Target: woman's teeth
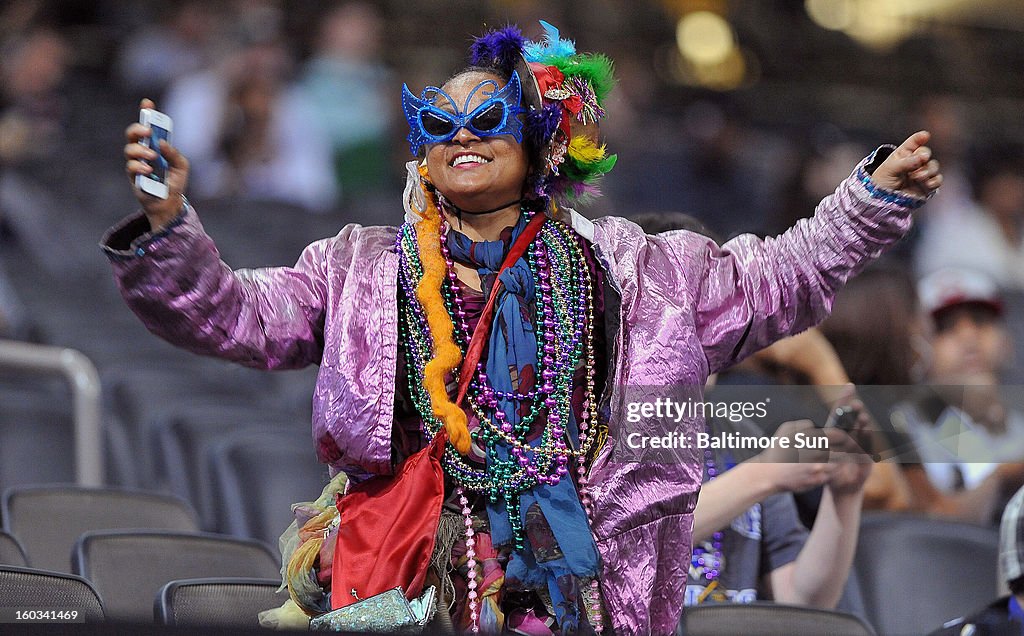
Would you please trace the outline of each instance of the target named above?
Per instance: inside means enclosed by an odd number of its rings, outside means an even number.
[[[453,167],[457,167],[464,164],[481,164],[488,163],[489,160],[479,155],[470,154],[472,155],[461,155],[455,158],[451,165]]]

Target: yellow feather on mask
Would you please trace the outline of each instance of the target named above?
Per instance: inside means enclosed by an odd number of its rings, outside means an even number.
[[[587,164],[600,162],[606,158],[606,145],[598,146],[593,140],[586,136],[578,135],[571,139],[567,151],[568,155],[579,163]]]

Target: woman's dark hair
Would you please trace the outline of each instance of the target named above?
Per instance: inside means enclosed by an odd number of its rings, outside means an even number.
[[[913,370],[916,360],[913,340],[918,309],[918,302],[914,282],[908,270],[897,263],[889,262],[869,269],[853,279],[840,291],[835,300],[831,315],[819,328],[834,347],[851,380],[857,385],[909,385],[914,383]]]
[[[1018,596],[1024,593],[1024,576],[1012,580],[1008,582],[1008,588],[1012,595]]]

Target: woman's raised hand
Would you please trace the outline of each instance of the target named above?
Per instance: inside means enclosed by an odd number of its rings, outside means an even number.
[[[910,136],[877,167],[871,177],[873,182],[881,187],[923,197],[927,196],[941,185],[943,179],[938,161],[932,158],[931,149],[926,145],[930,138],[929,131],[919,131]]]
[[[162,199],[145,193],[135,185],[136,176],[148,174],[153,170],[145,161],[157,158],[156,152],[139,143],[141,139],[150,136],[151,132],[149,128],[139,123],[134,123],[127,127],[125,134],[127,143],[124,148],[125,169],[132,185],[133,191],[150,223],[152,230],[158,230],[164,227],[178,215],[183,205],[182,196],[187,183],[189,172],[189,163],[186,157],[166,141],[161,141],[161,152],[168,164],[166,183],[168,187],[168,198]],[[143,99],[140,104],[140,108],[155,109],[154,101]]]

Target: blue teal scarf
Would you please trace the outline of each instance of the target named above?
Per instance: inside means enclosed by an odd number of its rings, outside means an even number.
[[[579,580],[596,577],[599,565],[598,552],[572,479],[566,475],[554,486],[540,484],[518,495],[520,520],[524,531],[524,549],[514,551],[506,569],[505,586],[527,590],[547,589],[556,611],[556,617],[561,633],[573,633],[579,625]],[[537,301],[535,282],[525,256],[499,275],[504,288],[497,297],[487,351],[486,371],[492,386],[497,391],[526,393],[542,382],[538,377],[537,333],[534,328]],[[489,295],[504,256],[527,224],[525,214],[510,232],[506,230],[501,240],[476,242],[453,230],[448,233],[447,245],[454,260],[477,271],[480,276],[485,298]],[[505,500],[500,498],[486,505],[493,544],[497,547],[515,545]],[[497,408],[503,411],[509,423],[515,426],[530,408],[500,397]],[[565,426],[575,448],[579,445],[577,425],[574,412]],[[530,445],[539,446],[542,422],[537,422],[530,432]],[[500,441],[495,449],[496,460],[507,460],[510,454],[508,447]]]

